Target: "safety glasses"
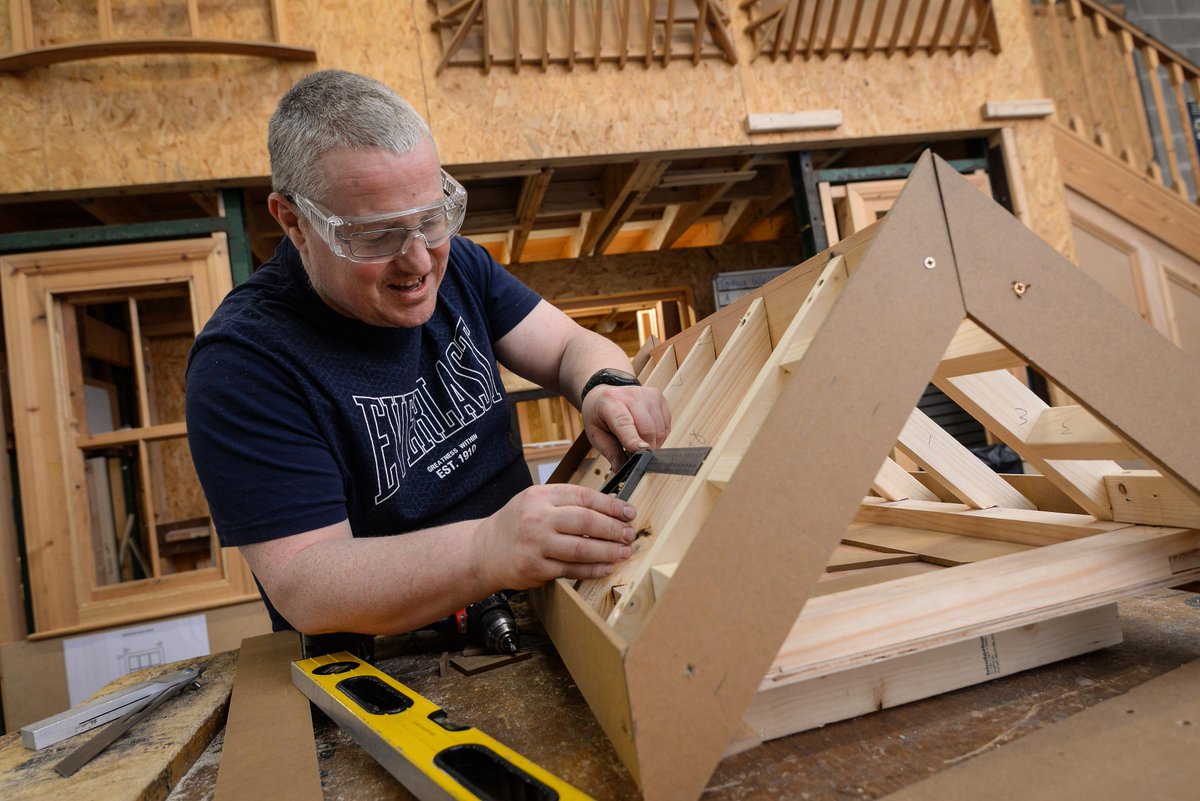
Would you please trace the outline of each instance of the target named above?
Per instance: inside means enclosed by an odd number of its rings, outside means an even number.
[[[460,230],[465,216],[467,192],[452,176],[442,170],[443,199],[431,204],[402,211],[364,217],[340,217],[305,197],[294,195],[286,196],[306,217],[335,255],[357,262],[373,262],[386,260],[398,254],[404,255],[414,240],[419,236],[427,248],[435,248],[445,243]],[[420,220],[415,226],[403,224],[414,220]]]

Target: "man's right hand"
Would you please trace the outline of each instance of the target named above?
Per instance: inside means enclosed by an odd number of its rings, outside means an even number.
[[[635,533],[630,523],[636,516],[635,509],[626,502],[590,489],[570,484],[552,484],[532,487],[520,493],[492,516],[481,521],[475,530],[472,545],[472,558],[476,573],[483,578],[487,586],[518,590],[536,586],[560,577],[575,579],[599,578],[611,573],[615,563],[629,558]]]

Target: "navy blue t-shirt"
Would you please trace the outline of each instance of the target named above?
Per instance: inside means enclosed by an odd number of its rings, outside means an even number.
[[[510,410],[491,344],[514,328],[538,303],[539,297],[504,270],[483,249],[466,239],[454,238],[432,319],[415,329],[370,326],[334,311],[313,292],[294,246],[285,237],[272,259],[224,299],[193,345],[187,373],[187,428],[192,455],[222,546],[238,546],[306,532],[348,519],[355,537],[390,535],[490,515],[532,482],[521,452],[510,436]],[[276,629],[290,627],[263,594]]]

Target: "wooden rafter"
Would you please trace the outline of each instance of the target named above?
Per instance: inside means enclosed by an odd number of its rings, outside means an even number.
[[[744,32],[754,40],[753,58],[767,52],[773,60],[783,56],[791,60],[798,54],[809,60],[814,57],[827,58],[838,51],[844,59],[858,51],[868,57],[880,49],[890,56],[900,50],[912,57],[919,49],[931,53],[938,50],[968,50],[971,54],[980,49],[1000,50],[991,0],[810,0],[743,0],[741,7],[748,10],[750,18]],[[932,36],[927,39],[924,33],[928,19],[935,14],[937,19]],[[947,35],[947,22],[952,13],[957,21],[952,34]],[[868,31],[867,14],[873,9]],[[854,8],[842,13],[851,1]]]
[[[792,184],[785,168],[776,171],[772,192],[768,197],[748,203],[736,220],[731,223],[722,242],[738,242],[756,225],[776,213],[780,207],[792,197]]]
[[[449,9],[444,15],[438,17],[433,24],[435,30],[445,27],[456,27],[454,35],[445,48],[444,54],[436,69],[436,74],[440,74],[458,52],[474,25],[481,21],[485,0],[464,0]]]
[[[621,69],[632,59],[649,68],[656,60],[665,66],[671,61],[687,59],[695,65],[704,58],[720,58],[731,64],[738,60],[724,0],[693,0],[696,11],[681,14],[675,0],[666,0],[665,16],[657,17],[657,0],[642,0],[647,4],[641,8],[635,0],[595,0],[558,2],[542,0],[434,0],[439,12],[433,26],[443,40],[443,53],[438,70],[455,65],[482,66],[486,73],[494,63],[511,64],[516,72],[527,62],[548,71],[550,64],[560,64],[571,71],[580,59],[598,69],[602,63],[614,63]]]
[[[669,248],[697,221],[706,214],[713,205],[720,201],[725,194],[739,181],[729,180],[723,182],[709,185],[704,191],[700,199],[681,208],[674,218],[661,243],[662,248]],[[751,155],[738,164],[738,171],[746,171],[751,169],[759,158]]]
[[[543,202],[554,172],[554,169],[546,168],[537,174],[526,177],[518,204],[518,220],[519,228],[516,229],[511,247],[510,263],[518,263]]]
[[[602,253],[615,236],[620,227],[634,212],[647,192],[656,184],[670,162],[641,161],[633,164],[615,165],[606,169],[604,177],[605,206],[601,213],[593,216],[589,222],[582,244],[582,252],[589,255]]]

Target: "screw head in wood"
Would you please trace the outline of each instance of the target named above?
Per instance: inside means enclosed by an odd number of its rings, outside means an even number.
[[[936,260],[930,256],[925,258],[923,263],[925,268],[928,270],[933,270],[936,266]]]

